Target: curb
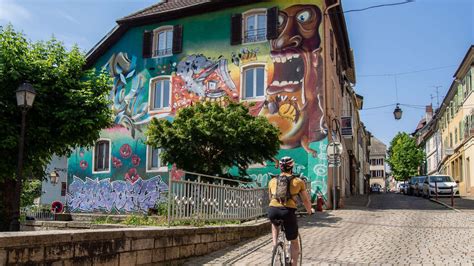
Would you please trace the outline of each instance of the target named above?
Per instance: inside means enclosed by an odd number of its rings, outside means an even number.
[[[368,201],[365,207],[368,208],[369,208],[369,206],[371,202],[371,197],[369,193],[368,196]]]
[[[460,213],[463,212],[459,210],[455,208],[454,208],[451,206],[440,201],[430,198],[429,199],[429,200],[438,204],[445,206],[445,207]]]

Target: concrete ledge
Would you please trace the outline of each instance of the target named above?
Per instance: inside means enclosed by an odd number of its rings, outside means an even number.
[[[163,263],[168,264],[176,264],[191,257],[202,255],[221,249],[243,240],[266,234],[271,230],[268,220],[262,220],[239,225],[196,227],[174,227],[170,228],[162,227],[121,228],[81,230],[70,230],[66,226],[65,230],[59,230],[24,232],[8,232],[0,233],[0,265],[11,264],[53,264],[68,265],[78,262],[91,264],[132,265]],[[42,224],[45,222],[31,221],[28,224]],[[59,226],[63,226],[63,222],[56,222]]]

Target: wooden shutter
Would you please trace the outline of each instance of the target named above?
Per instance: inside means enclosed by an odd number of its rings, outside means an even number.
[[[149,58],[152,56],[152,52],[153,32],[149,31],[145,31],[143,34],[143,43],[142,54],[143,58]]]
[[[105,150],[105,164],[103,169],[106,170],[108,170],[110,166],[109,150],[110,148],[109,144],[111,144],[107,141],[104,142]]]
[[[231,45],[237,45],[242,43],[242,15],[240,14],[233,14],[231,20]]]
[[[94,153],[94,171],[97,171],[98,167],[98,165],[99,159],[98,161],[99,155],[99,142],[97,142],[95,146]]]
[[[278,38],[279,33],[278,32],[278,14],[279,12],[278,7],[272,7],[267,10],[267,38],[268,40],[272,40]]]
[[[174,54],[178,54],[182,52],[183,34],[183,29],[182,25],[175,25],[173,28],[173,42],[172,53]]]

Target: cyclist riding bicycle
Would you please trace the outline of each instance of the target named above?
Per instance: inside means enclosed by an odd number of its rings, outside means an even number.
[[[277,242],[279,230],[279,221],[283,221],[283,225],[285,229],[285,235],[287,240],[291,242],[291,255],[292,265],[297,265],[299,250],[299,244],[297,239],[298,235],[298,227],[296,213],[297,205],[296,196],[300,197],[306,210],[309,215],[313,213],[311,206],[310,198],[306,190],[305,183],[301,178],[294,175],[293,172],[294,160],[290,157],[284,156],[279,162],[281,174],[272,178],[269,182],[269,194],[271,198],[268,211],[268,217],[272,223],[272,229],[273,245],[275,246]]]

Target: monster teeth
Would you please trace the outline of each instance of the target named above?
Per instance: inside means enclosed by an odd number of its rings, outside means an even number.
[[[280,86],[280,82],[275,80],[275,81],[272,82],[272,85],[275,86]]]
[[[294,53],[293,58],[295,58],[295,59],[300,57],[300,55],[299,54],[295,54]]]
[[[286,62],[287,58],[288,57],[281,57],[281,62],[284,63]]]
[[[281,62],[281,58],[280,57],[276,57],[275,60],[275,62],[280,63]]]

